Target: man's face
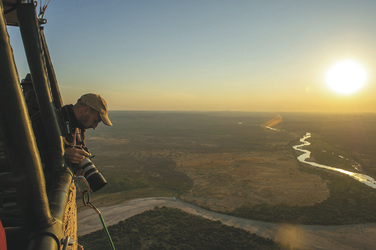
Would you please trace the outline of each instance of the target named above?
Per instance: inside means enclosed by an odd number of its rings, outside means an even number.
[[[98,112],[93,109],[89,107],[87,107],[87,112],[84,112],[84,113],[78,120],[81,128],[83,129],[87,129],[92,128],[95,130],[101,120],[101,118]]]

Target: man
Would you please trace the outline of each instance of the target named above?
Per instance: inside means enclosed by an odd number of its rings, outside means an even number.
[[[84,134],[87,129],[91,128],[95,130],[100,122],[102,121],[105,125],[112,126],[110,119],[108,118],[107,103],[100,95],[92,94],[85,94],[79,99],[75,105],[67,105],[61,108],[58,112],[60,114],[59,121],[60,128],[64,138],[65,150],[65,158],[68,162],[76,164],[80,163],[85,157],[91,155],[81,147],[85,147]]]
[[[79,98],[76,104],[65,105],[61,109],[57,110],[57,117],[59,126],[63,137],[65,149],[65,158],[66,162],[70,167],[73,164],[79,164],[86,157],[90,155],[84,148],[86,147],[84,134],[87,129],[91,128],[95,129],[101,121],[106,125],[111,126],[113,125],[108,117],[107,102],[99,95],[90,93],[84,95]],[[32,117],[33,128],[41,158],[43,163],[48,163],[49,155],[49,149],[48,140],[40,117],[40,113],[38,113]]]

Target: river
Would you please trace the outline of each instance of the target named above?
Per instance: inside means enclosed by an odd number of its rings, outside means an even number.
[[[269,238],[282,245],[286,246],[290,249],[309,249],[342,250],[350,250],[354,249],[371,250],[375,249],[376,243],[376,223],[352,225],[326,226],[316,225],[298,225],[282,223],[274,223],[245,219],[210,211],[171,197],[150,197],[130,200],[122,204],[112,206],[98,207],[106,221],[107,226],[113,225],[119,222],[135,215],[154,208],[156,206],[162,207],[163,206],[177,208],[189,213],[208,219],[221,222],[226,225],[241,228],[264,238]],[[84,235],[102,229],[102,225],[98,216],[92,209],[88,208],[78,214],[78,235]],[[102,236],[105,238],[104,231]]]
[[[135,215],[154,208],[156,206],[163,206],[177,208],[189,213],[200,216],[207,219],[220,221],[226,225],[244,229],[265,238],[269,238],[282,245],[287,246],[291,249],[318,249],[347,250],[358,249],[367,250],[375,249],[376,243],[376,224],[374,223],[351,225],[325,226],[317,225],[298,225],[282,223],[272,223],[245,219],[206,210],[178,199],[169,197],[150,197],[131,200],[124,203],[112,206],[98,207],[106,221],[107,226],[113,225],[119,222]],[[293,146],[294,149],[303,153],[297,157],[298,160],[309,165],[345,174],[373,188],[376,188],[376,182],[373,178],[369,176],[340,169],[313,162],[307,161],[310,157],[311,152],[301,148],[310,145],[307,139],[311,137],[309,132],[300,139],[301,144]],[[78,235],[84,235],[101,229],[102,225],[98,216],[93,210],[88,208],[78,214]]]
[[[342,173],[349,176],[362,183],[376,189],[376,183],[375,179],[369,176],[362,174],[356,173],[349,171],[337,168],[332,167],[314,162],[308,161],[306,160],[310,158],[311,153],[309,150],[303,149],[302,148],[302,147],[309,146],[311,143],[307,141],[306,140],[311,137],[311,133],[307,132],[300,140],[301,144],[293,146],[294,149],[298,151],[303,152],[303,154],[299,155],[297,158],[300,162],[308,164],[312,166],[325,169]]]

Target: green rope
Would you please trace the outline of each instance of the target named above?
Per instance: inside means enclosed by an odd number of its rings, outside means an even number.
[[[110,233],[109,233],[105,222],[104,221],[102,214],[95,206],[94,208],[94,205],[90,203],[97,212],[99,216],[100,221],[101,220],[103,227],[104,230],[107,236],[108,242],[109,240],[112,249],[115,250],[115,247],[113,242],[112,241]]]
[[[105,223],[104,219],[101,213],[90,201],[90,195],[88,191],[86,190],[82,192],[83,196],[83,202],[85,206],[88,206],[95,210],[96,213],[98,214],[104,229],[109,242],[111,246],[112,250],[115,250],[115,246],[114,245],[111,237],[107,227]]]

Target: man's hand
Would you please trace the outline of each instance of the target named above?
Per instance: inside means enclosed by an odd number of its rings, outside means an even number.
[[[82,149],[73,147],[67,147],[69,148],[65,148],[65,158],[72,163],[77,164],[78,164],[86,157],[90,155],[89,153]]]

